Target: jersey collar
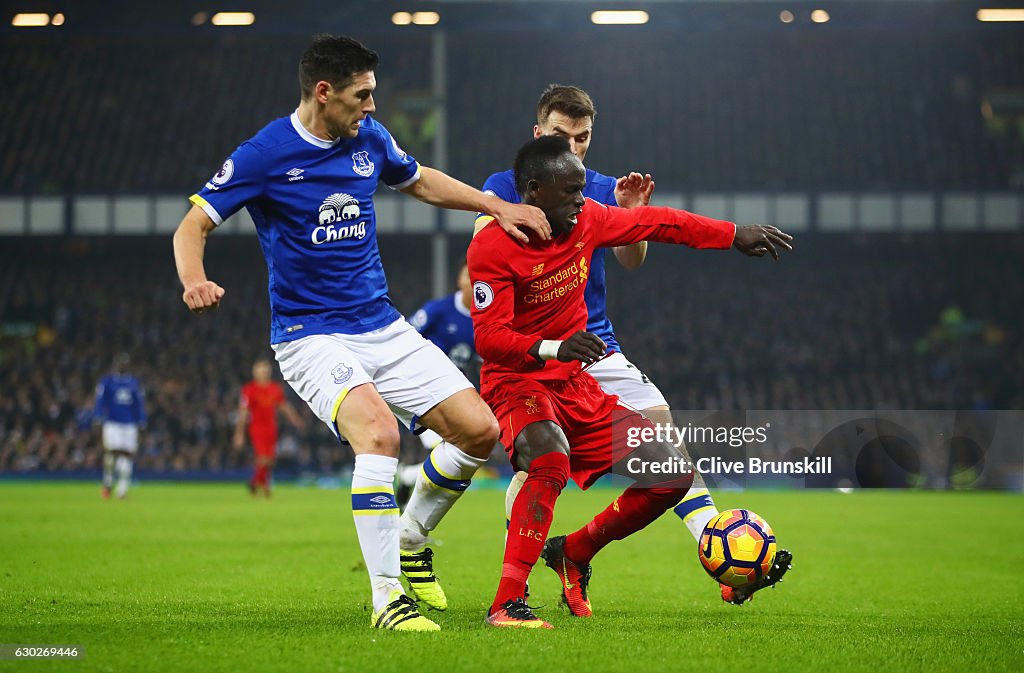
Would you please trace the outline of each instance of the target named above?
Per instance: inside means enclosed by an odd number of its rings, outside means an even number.
[[[290,120],[293,127],[300,137],[308,143],[322,149],[329,149],[335,146],[342,139],[338,138],[333,141],[328,141],[318,138],[309,132],[298,119],[297,110],[290,115]]]
[[[462,298],[463,294],[461,290],[459,290],[454,293],[453,297],[455,309],[461,314],[465,316],[470,317],[471,315],[470,311],[463,303]]]

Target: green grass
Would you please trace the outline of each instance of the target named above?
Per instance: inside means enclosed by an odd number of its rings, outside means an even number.
[[[1024,497],[984,493],[721,493],[718,505],[750,507],[770,520],[782,544],[795,552],[795,566],[781,586],[742,608],[723,604],[697,561],[695,541],[671,514],[629,540],[611,545],[596,559],[592,593],[595,617],[576,621],[558,606],[555,575],[542,566],[533,575],[531,600],[557,628],[550,632],[512,632],[487,628],[481,622],[498,580],[503,538],[503,492],[484,489],[469,492],[438,531],[437,564],[452,608],[435,616],[445,630],[439,634],[390,634],[369,629],[368,590],[345,493],[282,486],[270,502],[250,500],[241,486],[143,484],[125,502],[103,502],[95,485],[0,484],[0,643],[84,644],[85,661],[0,662],[0,670],[27,671],[424,671],[701,671],[1019,671],[1024,651],[1021,575],[1024,570]],[[573,491],[559,501],[554,532],[572,530],[612,500],[613,490]]]

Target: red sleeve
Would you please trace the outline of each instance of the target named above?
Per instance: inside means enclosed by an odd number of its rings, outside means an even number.
[[[611,247],[632,244],[643,240],[683,245],[700,249],[727,249],[731,247],[735,236],[736,225],[731,222],[714,219],[686,211],[663,207],[647,206],[627,209],[601,204],[588,199],[589,214],[593,219],[597,247]]]
[[[509,247],[518,245],[495,224],[491,224],[474,237],[467,252],[467,261],[474,297],[472,315],[476,350],[484,360],[521,371],[543,368],[543,364],[527,352],[542,337],[538,334],[525,335],[515,331],[512,326],[515,310],[515,276],[507,260],[517,253]]]
[[[250,402],[251,398],[250,389],[251,384],[247,383],[248,384],[244,384],[241,390],[241,404],[245,406],[246,408],[250,408]]]

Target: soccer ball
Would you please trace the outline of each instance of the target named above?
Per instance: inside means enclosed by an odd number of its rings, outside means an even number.
[[[776,541],[772,529],[764,519],[749,510],[731,509],[723,511],[709,522],[702,532],[699,544],[698,555],[704,568],[710,576],[721,584],[740,589],[751,586],[772,568],[776,553]]]

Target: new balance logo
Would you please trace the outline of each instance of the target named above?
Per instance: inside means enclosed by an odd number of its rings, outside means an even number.
[[[304,169],[297,168],[293,168],[285,173],[289,176],[288,181],[290,182],[304,179],[303,172],[304,174]]]
[[[534,276],[538,275],[544,271],[545,265],[543,262],[532,267],[531,275]]]

